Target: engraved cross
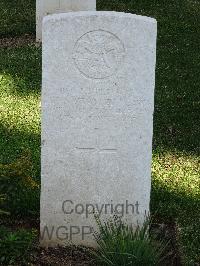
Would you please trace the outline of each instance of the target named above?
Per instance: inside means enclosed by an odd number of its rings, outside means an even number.
[[[99,147],[98,143],[99,135],[100,132],[99,131],[98,132],[99,128],[95,128],[97,136],[97,138],[95,142],[96,142],[94,146],[88,147],[90,146],[82,146],[76,147],[76,151],[77,150],[81,152],[89,152],[100,153],[98,154],[104,153],[113,154],[117,152],[117,149],[111,146],[106,148],[103,148]]]
[[[113,148],[102,148],[104,149],[97,147],[76,147],[77,150],[85,152],[89,152],[104,153],[109,153],[113,154],[111,153],[116,153],[117,149]]]

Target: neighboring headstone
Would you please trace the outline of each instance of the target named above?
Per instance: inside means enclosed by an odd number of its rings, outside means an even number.
[[[102,220],[109,219],[115,215],[122,217],[123,221],[131,225],[141,225],[149,211],[151,179],[151,167],[154,97],[155,66],[156,58],[156,37],[157,25],[154,19],[130,14],[111,12],[72,12],[72,13],[49,16],[44,19],[43,44],[43,79],[42,102],[42,176],[41,199],[41,242],[42,246],[67,245],[70,241],[75,245],[95,246],[92,230],[97,231],[94,213],[99,213]]]
[[[59,13],[63,13],[73,11],[92,11],[96,10],[96,0],[36,0],[36,41],[41,42],[42,40],[42,23],[43,17],[50,14]]]

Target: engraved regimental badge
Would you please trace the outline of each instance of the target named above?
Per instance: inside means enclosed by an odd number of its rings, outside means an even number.
[[[86,33],[78,39],[75,45],[73,53],[73,58],[78,69],[83,75],[89,78],[94,79],[103,79],[108,77],[114,74],[118,69],[124,57],[125,51],[124,46],[121,40],[117,36],[110,32],[102,30],[91,31]]]

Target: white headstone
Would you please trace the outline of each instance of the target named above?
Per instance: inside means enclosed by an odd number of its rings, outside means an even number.
[[[41,40],[42,42],[42,23],[43,17],[50,14],[59,13],[63,13],[73,11],[92,11],[96,10],[96,0],[36,0],[36,41],[40,42]]]
[[[111,12],[74,12],[49,16],[44,19],[43,44],[43,80],[42,103],[42,172],[41,217],[41,244],[45,246],[53,246],[57,244],[65,245],[71,241],[75,245],[95,246],[92,230],[96,231],[97,228],[93,212],[100,213],[100,219],[107,220],[116,214],[122,218],[126,223],[135,225],[142,224],[149,209],[151,178],[152,139],[153,125],[154,91],[156,52],[156,39],[157,25],[154,19],[130,14]]]

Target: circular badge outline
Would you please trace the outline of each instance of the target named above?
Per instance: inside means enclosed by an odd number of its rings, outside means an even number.
[[[79,37],[75,43],[73,50],[72,56],[77,69],[79,69],[77,70],[86,77],[90,79],[97,79],[95,80],[105,79],[110,77],[114,75],[116,70],[116,72],[117,72],[120,66],[119,66],[122,62],[125,56],[125,47],[123,43],[119,37],[113,33],[112,32],[100,29],[98,30],[92,30],[83,34],[83,35]],[[120,64],[119,63],[117,67],[116,65],[115,71],[112,73],[103,77],[93,77],[89,75],[88,75],[81,70],[76,61],[76,59],[73,55],[79,41],[86,35],[90,33],[94,33],[92,32],[104,32],[110,34],[116,38],[120,43],[122,46],[123,50],[122,57],[120,61],[121,61]]]

